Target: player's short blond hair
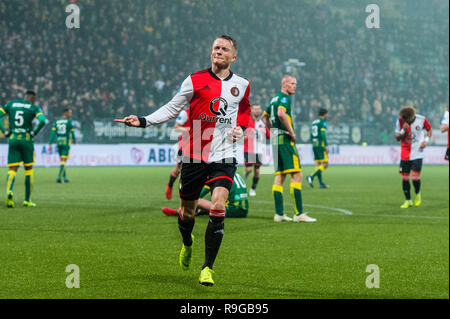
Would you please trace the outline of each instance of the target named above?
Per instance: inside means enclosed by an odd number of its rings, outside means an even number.
[[[294,76],[287,74],[283,76],[281,82],[282,84],[292,78],[292,79],[296,79]]]
[[[237,43],[235,39],[227,35],[220,35],[216,37],[216,41],[218,39],[222,39],[230,41],[235,51],[236,54],[238,47],[237,48]]]

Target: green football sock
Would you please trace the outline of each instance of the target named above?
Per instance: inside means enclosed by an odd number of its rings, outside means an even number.
[[[31,196],[33,181],[33,169],[31,169],[25,171],[25,201],[29,201],[28,202],[31,200]]]
[[[275,206],[276,214],[282,216],[284,215],[283,195],[283,187],[279,185],[273,185],[273,188],[272,188],[275,204]]]
[[[63,176],[65,179],[65,162],[61,162],[60,165],[60,169],[58,175],[58,179],[61,179]]]
[[[319,171],[317,176],[319,180],[319,183],[322,184],[323,184],[322,175],[322,173],[325,169],[323,165],[320,165],[318,168]]]
[[[319,167],[317,167],[314,172],[311,176],[314,181],[314,179],[317,175],[318,177],[320,173],[321,175],[321,171]]]
[[[320,184],[323,184],[322,176],[322,172],[320,169],[317,175],[318,179]]]
[[[15,178],[17,173],[15,171],[11,170],[8,171],[7,180],[7,185],[6,190],[7,194],[8,192],[13,190],[14,182],[15,182]]]
[[[290,186],[290,191],[294,205],[295,214],[298,215],[302,214],[303,212],[302,200],[301,183],[291,183]]]

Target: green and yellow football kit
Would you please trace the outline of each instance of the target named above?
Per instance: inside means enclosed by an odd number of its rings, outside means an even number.
[[[11,101],[4,106],[0,108],[0,129],[8,139],[9,148],[8,149],[8,167],[17,167],[24,163],[25,169],[25,197],[24,206],[36,206],[31,201],[31,193],[33,181],[33,171],[32,167],[35,162],[35,158],[33,137],[40,131],[45,124],[46,119],[41,109],[37,106],[26,100]],[[6,203],[8,207],[14,207],[14,203],[12,198],[12,194],[16,173],[14,169],[9,169],[7,179],[7,199]],[[8,130],[5,129],[2,118],[8,114]],[[33,122],[34,118],[38,120],[35,128],[33,128]]]

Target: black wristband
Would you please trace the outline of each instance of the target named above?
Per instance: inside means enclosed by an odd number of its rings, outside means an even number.
[[[138,117],[138,119],[140,123],[139,127],[145,128],[147,126],[147,122],[145,118],[143,117]]]
[[[240,126],[243,131],[243,132],[245,136],[246,130],[247,128],[241,125],[242,126]]]

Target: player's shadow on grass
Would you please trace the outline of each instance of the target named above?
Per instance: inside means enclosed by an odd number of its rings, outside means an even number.
[[[190,288],[195,288],[194,284],[198,285],[196,278],[192,271],[188,272],[184,272],[180,270],[175,274],[169,274],[151,273],[135,275],[126,277],[121,279],[130,279],[143,282],[147,282],[155,284],[156,287],[162,283],[169,286],[180,286]],[[187,275],[192,278],[187,279]]]
[[[149,214],[149,217],[158,216],[163,216],[160,209],[159,211],[155,210],[155,208],[147,207],[132,207],[128,208],[123,208],[111,209],[106,212],[100,214],[96,214],[96,216],[101,216],[106,217],[114,215],[122,215],[138,213],[141,214]]]
[[[254,285],[250,285],[246,284],[247,288],[251,289],[253,295],[255,294],[254,290],[257,289],[263,292],[271,292],[267,297],[269,299],[336,299],[392,299],[394,296],[389,296],[377,294],[372,292],[367,294],[356,294],[334,293],[327,292],[321,291],[314,291],[301,288],[295,289],[296,288],[276,287]],[[248,298],[243,294],[242,290],[238,291],[228,290],[224,289],[221,293],[225,298]]]

